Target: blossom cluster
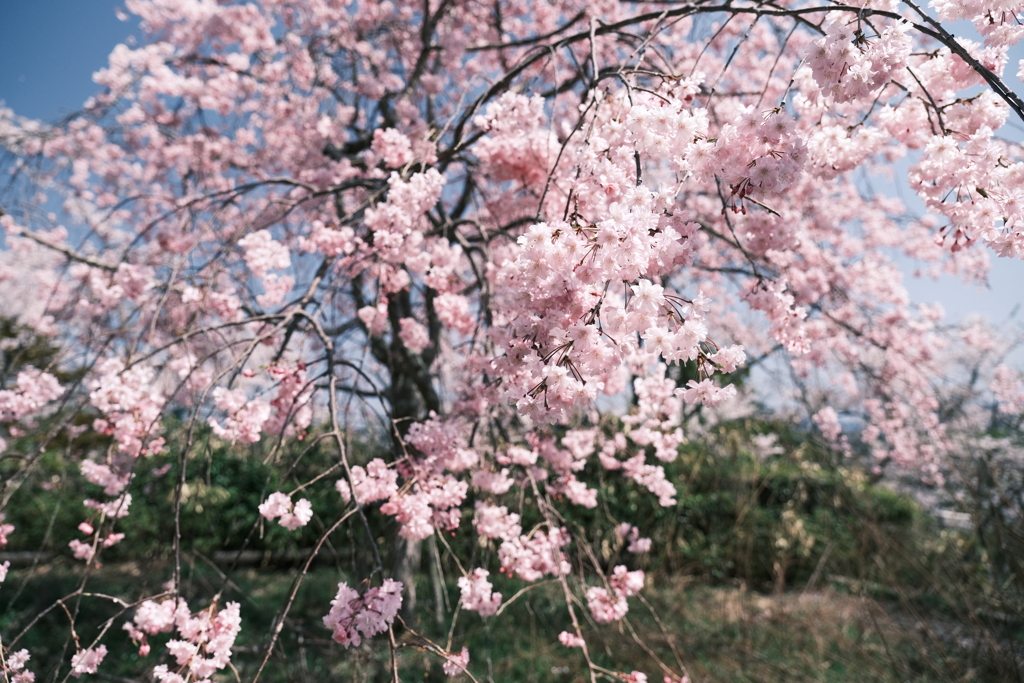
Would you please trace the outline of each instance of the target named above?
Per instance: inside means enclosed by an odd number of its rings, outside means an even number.
[[[95,647],[82,649],[72,656],[71,663],[71,673],[74,677],[79,678],[84,674],[95,674],[106,655],[108,651],[105,645],[100,645]]]
[[[222,422],[210,417],[209,423],[215,434],[219,437],[233,442],[254,443],[260,440],[263,427],[273,414],[270,404],[260,399],[249,399],[244,390],[215,387],[211,395],[217,408],[227,413],[227,417]]]
[[[307,524],[313,516],[312,505],[308,499],[301,499],[293,504],[292,500],[288,495],[281,492],[274,492],[261,504],[258,509],[261,516],[272,521],[277,519],[279,524],[289,530],[294,530]]]
[[[398,472],[388,468],[386,463],[381,458],[375,458],[368,463],[365,468],[359,465],[351,467],[352,486],[344,479],[337,480],[336,487],[346,503],[352,499],[352,492],[354,487],[356,501],[360,505],[391,498],[398,492]]]
[[[1,670],[5,679],[13,683],[34,683],[36,675],[25,667],[30,658],[30,652],[24,648],[16,652],[5,652],[3,666]]]
[[[886,27],[876,40],[869,40],[860,29],[854,29],[845,18],[829,24],[825,29],[825,36],[814,42],[808,64],[825,97],[831,97],[837,102],[848,102],[872,96],[903,70],[912,48],[912,41],[908,35],[909,23],[901,23]]]
[[[492,591],[492,584],[486,579],[490,572],[480,568],[476,568],[469,575],[459,578],[458,583],[461,593],[462,604],[464,608],[478,613],[483,617],[491,616],[497,611],[501,604],[502,597],[500,593]]]
[[[146,637],[177,630],[178,638],[169,640],[166,644],[167,651],[174,659],[178,670],[174,671],[162,663],[153,669],[153,677],[162,683],[183,683],[187,680],[209,681],[215,672],[229,665],[233,645],[241,628],[240,605],[232,601],[219,610],[213,605],[194,614],[182,598],[169,598],[159,602],[148,600],[140,604],[132,620],[124,625],[124,629],[140,647],[139,655],[146,656],[152,651]]]
[[[586,596],[588,607],[594,620],[599,623],[607,623],[619,620],[628,612],[627,598],[639,592],[644,586],[644,573],[639,570],[629,572],[625,566],[617,565],[608,580],[610,589],[594,586],[587,589]]]
[[[990,387],[998,402],[1000,411],[1009,414],[1017,414],[1024,413],[1024,380],[1019,373],[1006,365],[1001,364],[995,368],[993,377]]]
[[[386,578],[381,586],[368,588],[362,595],[345,583],[339,583],[337,595],[331,602],[331,610],[323,619],[324,624],[331,630],[334,641],[346,647],[359,646],[363,638],[369,638],[388,629],[394,620],[402,603],[402,583]]]
[[[628,523],[623,522],[616,530],[616,535],[628,542],[627,551],[633,553],[644,553],[650,551],[652,543],[651,538],[640,537],[640,530],[636,527]]]
[[[0,390],[0,421],[15,421],[38,411],[46,405],[63,394],[64,390],[54,375],[29,367],[18,372],[14,389]]]
[[[464,647],[458,655],[450,653],[446,656],[446,660],[442,666],[444,673],[450,677],[457,676],[465,671],[468,666],[469,660],[469,653],[468,648]]]
[[[14,532],[15,526],[9,523],[5,523],[6,516],[4,512],[0,512],[0,547],[6,546],[8,542],[8,536]]]
[[[155,454],[162,451],[165,439],[155,435],[159,428],[159,420],[166,400],[164,396],[153,389],[155,374],[153,369],[142,364],[126,367],[123,361],[116,358],[106,358],[97,363],[94,378],[88,382],[90,403],[105,416],[94,421],[93,429],[102,434],[111,435],[118,445],[118,450],[127,455],[136,457],[146,454]]]

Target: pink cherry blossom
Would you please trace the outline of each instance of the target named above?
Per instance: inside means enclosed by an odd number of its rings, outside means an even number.
[[[286,269],[290,267],[291,261],[287,247],[276,241],[268,230],[260,230],[248,234],[238,241],[238,246],[244,250],[245,263],[257,278],[265,278],[268,272],[275,269]]]
[[[212,606],[193,615],[184,600],[164,600],[159,604],[147,601],[140,605],[133,622],[124,626],[132,638],[141,641],[144,656],[150,647],[145,641],[145,636],[176,630],[179,637],[167,641],[166,648],[181,671],[187,671],[190,678],[197,680],[209,679],[215,672],[229,665],[233,646],[241,627],[240,605],[229,601],[223,609],[217,610]],[[169,672],[166,665],[158,665],[153,671],[154,677],[161,681],[183,681],[185,677]]]
[[[104,493],[108,496],[115,496],[121,493],[131,480],[132,474],[118,475],[108,466],[91,460],[83,460],[79,466],[84,477],[91,483],[104,487]]]
[[[176,613],[178,602],[171,599],[167,599],[158,603],[150,600],[144,601],[136,610],[133,620],[135,626],[146,634],[153,635],[159,633],[170,632],[175,625]]]
[[[520,515],[509,512],[505,506],[489,506],[478,500],[475,511],[474,523],[477,533],[484,537],[508,540],[519,537],[522,532],[520,524]]]
[[[528,536],[514,537],[503,542],[499,548],[498,556],[504,570],[526,581],[535,581],[548,574],[557,576],[570,572],[570,566],[559,549],[569,542],[568,533],[561,529],[552,529],[548,532],[537,531]]]
[[[410,140],[404,135],[395,129],[375,129],[372,147],[388,167],[395,168],[403,166],[412,161],[413,157]]]
[[[26,649],[22,649],[16,652],[8,654],[6,658],[6,665],[9,670],[14,671],[18,671],[22,670],[30,659],[30,652]]]
[[[837,443],[842,431],[837,412],[831,406],[827,406],[814,414],[813,419],[827,440]]]
[[[414,353],[420,353],[431,344],[428,329],[413,318],[403,318],[399,321],[401,328],[399,333],[403,343],[408,349]]]
[[[0,421],[15,421],[38,411],[44,406],[63,394],[64,390],[54,376],[35,368],[29,367],[19,372],[16,379],[15,390],[0,390]]]
[[[463,647],[461,653],[456,655],[450,653],[446,656],[446,660],[442,666],[444,673],[450,677],[454,677],[464,672],[468,666],[469,660],[469,653],[468,648]]]
[[[8,536],[14,532],[16,526],[3,522],[6,517],[5,513],[0,512],[0,548],[8,544]]]
[[[107,358],[97,363],[94,379],[88,381],[90,403],[106,416],[95,421],[93,427],[98,432],[112,435],[117,443],[119,451],[131,456],[159,453],[163,447],[163,439],[157,436],[159,429],[158,421],[165,402],[165,397],[153,390],[154,370],[142,364],[126,367],[123,361],[116,358]]]
[[[95,553],[95,548],[90,544],[84,543],[78,539],[74,539],[68,543],[75,559],[84,560],[87,564],[91,561]]]
[[[71,671],[72,675],[78,678],[85,674],[93,674],[97,672],[99,666],[107,653],[107,649],[105,645],[100,645],[95,648],[82,649],[72,656],[71,663],[72,667]]]
[[[636,594],[643,588],[645,576],[643,571],[638,570],[634,571],[627,571],[625,566],[619,565],[614,568],[613,575],[609,577],[609,582],[616,594],[628,597]]]
[[[222,422],[210,417],[209,423],[216,435],[227,440],[254,443],[259,441],[264,424],[271,418],[272,410],[270,404],[259,399],[250,400],[243,390],[238,389],[230,390],[217,386],[212,394],[216,406],[229,415]]]
[[[564,631],[559,634],[558,638],[561,644],[567,647],[583,647],[585,643],[584,639],[565,631]]]
[[[990,385],[992,391],[999,403],[999,410],[1004,413],[1017,414],[1024,412],[1024,377],[1008,366],[1001,364],[995,368],[993,378]]]
[[[88,508],[97,510],[106,517],[110,519],[117,519],[125,517],[129,514],[129,508],[132,501],[132,497],[130,493],[125,493],[114,499],[104,503],[91,499],[86,499],[83,504]]]
[[[337,595],[331,603],[331,610],[323,619],[325,626],[332,630],[334,640],[347,648],[351,646],[359,646],[363,638],[369,638],[388,629],[397,614],[402,602],[402,583],[386,578],[380,587],[371,587],[362,595],[344,583],[339,583]]]
[[[259,507],[259,513],[265,518],[271,521],[277,519],[280,525],[291,531],[307,524],[312,518],[313,514],[311,502],[307,499],[303,498],[294,503],[288,495],[280,492],[274,492]]]
[[[356,495],[356,500],[360,505],[387,499],[395,495],[398,489],[398,475],[396,471],[389,469],[384,461],[378,457],[367,464],[366,469],[359,465],[351,467],[351,476]],[[352,497],[348,482],[343,478],[336,481],[336,487],[344,500],[348,502]]]
[[[652,543],[651,538],[644,538],[640,537],[640,530],[628,523],[624,522],[616,530],[616,536],[628,541],[627,551],[633,553],[644,553],[650,550]]]
[[[483,617],[492,616],[500,606],[502,597],[500,593],[492,592],[492,585],[487,579],[488,571],[478,568],[472,571],[469,576],[459,578],[458,583],[461,593],[462,604],[464,608],[478,613]]]
[[[598,587],[591,587],[586,592],[587,604],[593,618],[598,623],[609,623],[620,619],[629,611],[625,596],[621,596],[610,593],[605,589]]]

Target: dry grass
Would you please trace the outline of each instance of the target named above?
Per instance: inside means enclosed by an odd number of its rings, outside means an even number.
[[[657,595],[663,619],[672,625],[676,645],[693,680],[702,682],[791,681],[870,681],[902,683],[909,681],[1020,681],[1023,640],[1004,633],[1002,637],[900,602],[852,594],[841,584],[839,589],[768,596],[735,588],[664,586]],[[645,637],[653,642],[661,639],[662,650],[669,650],[660,633],[645,623]]]

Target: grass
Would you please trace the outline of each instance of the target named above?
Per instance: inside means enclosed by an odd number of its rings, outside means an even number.
[[[583,624],[594,663],[611,671],[644,671],[654,683],[668,671],[686,671],[694,683],[749,683],[775,681],[838,683],[908,683],[1018,680],[1023,639],[1011,630],[992,638],[919,603],[870,596],[868,588],[845,582],[823,582],[822,590],[768,595],[735,586],[713,586],[691,578],[652,577],[643,595],[653,611],[633,597],[627,619],[612,625]],[[571,627],[558,583],[552,581],[524,593],[498,616],[485,620],[473,613],[461,613],[451,634],[453,652],[467,645],[471,654],[470,670],[481,682],[510,683],[590,681],[581,651],[559,645],[557,634]],[[341,575],[336,569],[320,567],[306,577],[261,680],[266,682],[391,681],[386,635],[347,650],[332,642],[321,622]],[[85,647],[111,617],[111,628],[103,640],[111,651],[101,670],[105,680],[146,680],[147,671],[163,660],[163,635],[153,639],[153,654],[143,660],[121,629],[125,616],[119,606],[95,594],[124,594],[126,585],[137,591],[157,588],[169,570],[168,566],[125,563],[103,567],[89,580],[92,596],[68,602],[69,609],[80,608],[75,627]],[[240,601],[244,627],[233,659],[240,680],[251,681],[262,659],[263,649],[295,573],[278,570],[243,569],[226,585],[216,570],[198,561],[188,566],[183,583],[196,609],[207,604],[211,596],[222,590],[221,602]],[[398,629],[397,638],[401,681],[443,681],[442,661],[427,641],[447,645],[447,613],[444,627],[437,625],[428,580],[424,576],[416,632]],[[76,588],[82,573],[59,563],[44,570],[12,572],[5,589],[29,579],[15,605],[0,614],[0,626],[6,634],[21,631],[30,615]],[[74,645],[68,640],[67,615],[54,609],[17,646],[30,648],[38,681],[62,681]],[[455,583],[448,586],[450,599],[458,599]],[[235,680],[226,669],[217,680]],[[511,596],[513,584],[498,587]],[[577,614],[584,618],[586,610],[577,604]]]
[[[724,429],[707,444],[689,444],[666,472],[679,485],[678,505],[663,509],[632,484],[584,471],[602,492],[600,509],[566,508],[566,523],[590,541],[592,554],[573,547],[569,559],[578,570],[626,563],[649,572],[644,600],[631,599],[628,620],[608,626],[589,623],[581,584],[572,580],[577,609],[594,663],[611,671],[641,671],[658,683],[666,672],[687,672],[694,683],[795,681],[909,683],[1024,682],[1024,587],[1011,552],[975,533],[940,529],[907,498],[871,484],[863,473],[833,464],[798,433],[781,437],[789,452],[781,458],[757,459],[743,444],[764,425],[752,424]],[[258,521],[256,509],[265,492],[283,486],[255,450],[234,449],[213,441],[190,461],[180,520],[184,542],[183,594],[195,610],[233,600],[241,603],[243,629],[232,660],[237,670],[218,673],[217,682],[253,681],[301,560],[338,508],[332,486],[306,490],[317,512],[311,525],[295,533]],[[105,626],[108,653],[97,680],[150,680],[153,666],[167,662],[164,634],[152,639],[153,654],[143,659],[121,628],[131,612],[102,594],[130,602],[157,593],[172,574],[167,539],[173,536],[173,504],[166,482],[178,479],[170,458],[159,456],[138,472],[132,489],[139,494],[130,516],[117,523],[128,539],[102,554],[103,567],[88,579],[89,593],[48,611],[15,647],[28,647],[39,683],[64,682],[74,645],[67,616],[73,613],[80,646],[88,647]],[[452,606],[458,603],[457,567],[446,549],[438,561],[447,578],[447,600],[436,598],[429,574],[418,576],[418,624],[395,631],[401,681],[447,681],[436,647],[471,650],[470,670],[478,680],[497,683],[590,681],[581,651],[559,645],[557,634],[572,628],[558,582],[532,588],[490,620],[463,611],[449,633]],[[17,491],[6,511],[18,530],[7,550],[40,553],[35,569],[15,568],[0,591],[0,629],[6,646],[38,614],[82,586],[82,564],[71,560],[66,546],[83,514],[75,499],[95,494],[65,455],[54,450],[41,459],[34,483]],[[333,642],[322,621],[339,582],[365,579],[373,565],[362,526],[351,522],[337,531],[299,590],[260,682],[392,681],[386,635],[348,650]],[[495,544],[479,544],[466,517],[462,531],[445,541],[468,566],[491,568],[494,585],[508,600],[525,585],[496,575]],[[627,557],[612,531],[620,520],[633,520],[654,543],[651,553]],[[371,509],[367,519],[386,568],[393,565],[394,520]],[[295,482],[307,480],[330,465],[331,454],[313,449],[296,465]],[[243,547],[253,555],[226,579],[214,563]],[[521,511],[527,527],[541,520],[529,498]],[[433,572],[435,564],[425,550],[422,570]]]

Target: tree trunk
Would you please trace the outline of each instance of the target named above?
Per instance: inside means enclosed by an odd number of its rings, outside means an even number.
[[[422,552],[422,541],[418,540],[413,541],[397,535],[394,544],[392,576],[404,585],[403,598],[400,614],[403,621],[407,626],[415,628],[417,624],[416,611],[417,603],[415,579],[420,570]]]

